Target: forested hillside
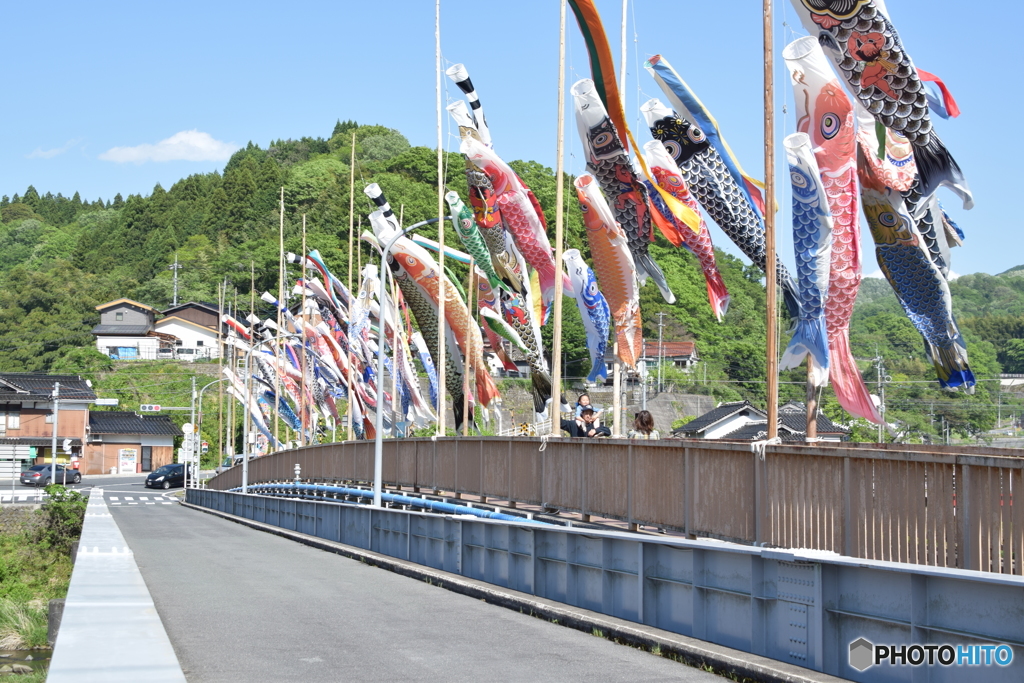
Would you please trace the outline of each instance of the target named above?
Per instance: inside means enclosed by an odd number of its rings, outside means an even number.
[[[172,274],[168,267],[178,255],[180,300],[217,301],[218,283],[227,282],[230,299],[247,312],[251,289],[276,291],[280,190],[284,188],[286,250],[300,251],[302,216],[306,216],[308,246],[319,249],[334,273],[346,274],[351,144],[355,132],[356,222],[364,228],[372,207],[360,190],[369,182],[378,182],[407,225],[436,215],[437,154],[431,149],[411,146],[398,130],[339,121],[329,137],[276,140],[264,147],[251,143],[233,155],[222,172],[188,176],[169,188],[155,187],[150,195],[88,200],[41,194],[34,188],[0,199],[0,370],[91,372],[109,368],[110,361],[94,351],[90,330],[98,320],[94,305],[125,296],[162,309],[172,301]],[[693,375],[673,377],[683,390],[714,395],[720,399],[764,400],[764,290],[759,271],[720,251],[717,260],[732,298],[724,323],[716,322],[707,303],[704,279],[695,258],[661,240],[651,250],[667,275],[679,301],[667,306],[651,282],[643,290],[641,305],[647,338],[658,338],[658,312],[665,312],[665,340],[695,339],[706,366]],[[964,435],[992,426],[995,383],[981,381],[975,397],[940,392],[923,357],[923,344],[883,280],[866,280],[854,320],[853,345],[858,357],[867,359],[881,353],[894,383],[889,389],[895,413],[916,431],[933,431],[929,415],[945,409]],[[992,379],[1003,366],[1024,373],[1024,270],[996,276],[970,275],[953,282],[954,298],[978,377]],[[564,339],[568,376],[584,375],[589,365],[579,313],[566,301]],[[550,220],[555,216],[555,174],[534,161],[516,161],[511,164],[537,195]],[[579,208],[571,191],[566,191],[566,246],[580,248],[589,260]],[[462,156],[448,153],[445,183],[465,197],[466,185]],[[803,370],[784,374],[783,397],[803,397]],[[839,419],[847,420],[826,391],[824,403]],[[257,315],[270,313],[256,296]],[[866,361],[862,367],[873,380],[875,368]],[[370,258],[370,247],[362,246],[360,259]],[[135,393],[142,402],[148,394],[141,388]],[[132,383],[118,380],[119,392]],[[433,238],[435,225],[422,231]],[[713,228],[714,239],[726,238]]]

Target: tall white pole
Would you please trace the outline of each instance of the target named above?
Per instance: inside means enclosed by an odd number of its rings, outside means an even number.
[[[198,431],[196,421],[196,376],[191,377],[191,404],[190,421],[192,425],[192,430],[184,471],[184,487],[188,488],[190,483],[189,470],[195,457],[196,449],[196,441],[198,437]],[[196,486],[194,480],[197,473],[193,473],[191,479],[192,487]]]
[[[347,426],[346,439],[350,441],[354,439],[354,414],[353,407],[355,392],[353,386],[353,355],[351,347],[352,315],[353,282],[354,222],[354,188],[355,152],[356,136],[353,130],[351,141],[350,162],[350,190],[349,225],[348,274],[348,288],[350,300],[346,302],[346,308],[348,319],[348,324],[346,330],[346,337],[349,345],[347,353],[347,393],[348,397],[347,412]],[[330,283],[325,283],[325,286],[330,286]]]
[[[278,299],[280,305],[277,308],[277,315],[276,322],[278,331],[282,329],[283,320],[281,306],[286,305],[285,296],[285,276],[286,270],[284,252],[284,214],[285,210],[284,199],[284,187],[280,189],[279,212],[279,230]],[[282,363],[282,354],[278,346],[275,356],[276,363],[274,380],[275,394],[275,403],[273,412],[274,420],[273,434],[276,441],[280,444],[279,434],[280,426],[280,395],[281,391],[279,373]]]
[[[561,435],[560,420],[562,373],[562,352],[563,244],[564,216],[564,124],[565,90],[564,81],[565,65],[566,5],[563,0],[560,3],[560,18],[557,115],[556,156],[556,224],[555,247],[555,286],[553,315],[554,321],[551,359],[552,363],[552,397],[550,433],[553,437]]]
[[[445,360],[446,346],[445,323],[445,305],[446,301],[444,260],[445,256],[445,233],[443,157],[442,116],[442,102],[441,93],[442,77],[440,39],[440,0],[436,0],[435,5],[436,108],[437,112],[437,155],[438,191],[437,204],[439,252],[438,256],[439,272],[438,333],[436,368],[438,380],[438,412],[437,435],[444,437],[446,430],[446,367]]]

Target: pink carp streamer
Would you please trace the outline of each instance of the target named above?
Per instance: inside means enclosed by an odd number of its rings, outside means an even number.
[[[460,150],[470,162],[483,171],[492,185],[496,201],[506,226],[512,234],[515,244],[525,259],[538,273],[542,297],[546,309],[553,301],[555,288],[555,266],[551,246],[546,233],[543,214],[538,212],[538,205],[530,192],[511,168],[492,150],[472,136],[467,136],[462,141]],[[563,288],[566,295],[573,294],[572,283],[563,272]]]
[[[850,347],[849,326],[862,275],[857,195],[857,149],[854,124],[854,109],[815,38],[805,37],[792,42],[783,52],[793,82],[797,108],[797,129],[810,136],[822,183],[833,219],[831,265],[828,292],[825,304],[825,319],[830,356],[829,375],[837,400],[848,413],[879,424],[883,421],[866,387]]]
[[[730,299],[726,286],[717,267],[712,240],[706,224],[701,216],[699,223],[699,231],[695,233],[676,216],[663,214],[662,210],[667,208],[652,194],[652,204],[657,212],[666,220],[672,223],[676,234],[685,248],[697,257],[705,277],[710,307],[719,323],[727,311]],[[653,140],[644,145],[644,151],[648,166],[661,189],[669,193],[700,216],[700,210],[696,199],[690,192],[682,177],[682,172],[661,141]]]

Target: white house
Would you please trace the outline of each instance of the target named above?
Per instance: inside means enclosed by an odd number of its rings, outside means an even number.
[[[182,360],[193,360],[203,358],[219,358],[219,314],[215,305],[194,302],[190,302],[167,309],[163,312],[164,317],[155,323],[155,332],[174,337],[174,356]]]
[[[154,333],[155,309],[141,303],[126,299],[121,299],[96,306],[96,310],[100,312],[100,324],[93,328],[92,332],[96,339],[97,350],[111,358],[120,360],[147,359],[151,360],[160,357],[161,338]]]

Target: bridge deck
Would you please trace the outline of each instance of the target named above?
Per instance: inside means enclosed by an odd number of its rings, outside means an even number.
[[[304,681],[371,680],[441,681],[636,680],[713,681],[716,676],[678,663],[457,594],[199,512],[173,507],[110,508],[138,563],[188,681],[300,680]]]

